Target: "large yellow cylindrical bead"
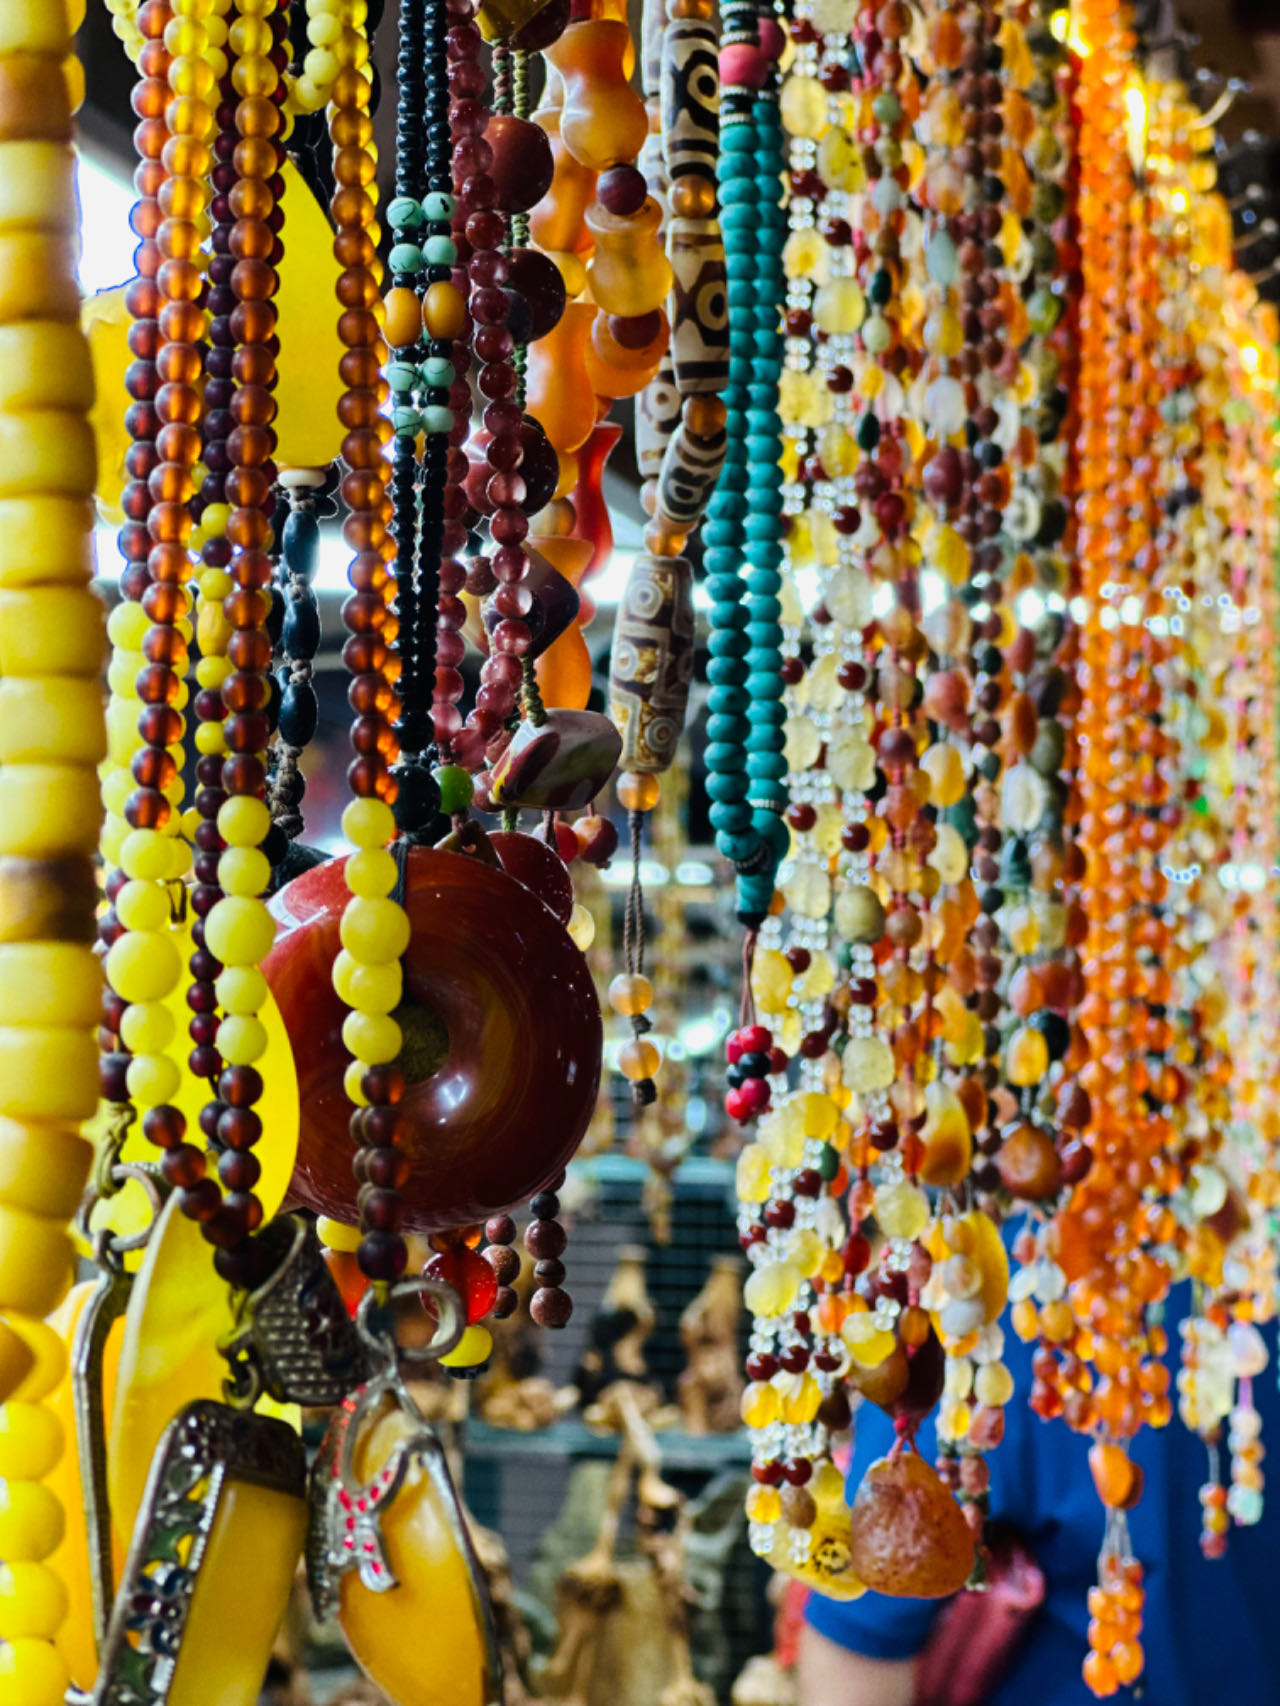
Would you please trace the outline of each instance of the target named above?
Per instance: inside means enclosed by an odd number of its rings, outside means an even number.
[[[64,1028],[0,1027],[0,1115],[22,1120],[78,1121],[91,1117],[97,1106],[97,1066],[95,1040],[89,1032]]]
[[[17,412],[29,409],[87,410],[92,403],[94,394],[93,371],[86,342],[77,326],[49,319],[0,326],[0,411]],[[0,188],[0,228],[4,223],[6,192]],[[4,184],[5,149],[0,146],[0,186]]]
[[[101,666],[104,647],[105,625],[102,605],[92,592],[63,585],[25,590],[0,591],[0,675],[22,677],[67,675],[96,676]]]
[[[78,765],[97,765],[107,753],[102,711],[102,695],[96,680],[80,676],[0,678],[0,764],[38,762],[41,758]]]
[[[92,519],[89,504],[82,498],[51,495],[0,498],[0,588],[16,588],[39,583],[86,584],[93,574]]]
[[[0,944],[0,1026],[70,1026],[91,1029],[97,1024],[102,992],[102,964],[90,948],[69,943],[31,942]]]
[[[90,496],[96,481],[96,448],[91,428],[82,414],[51,409],[18,414],[0,412],[0,499],[52,493],[76,497]],[[4,271],[0,270],[0,310],[6,307]],[[0,269],[4,266],[6,237],[0,235]],[[0,312],[0,320],[17,317]]]

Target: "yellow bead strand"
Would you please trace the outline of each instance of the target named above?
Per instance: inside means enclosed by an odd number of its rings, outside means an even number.
[[[93,395],[87,347],[76,325],[76,286],[69,234],[75,225],[69,98],[64,136],[4,146],[38,148],[43,176],[39,211],[0,222],[0,251],[38,258],[24,308],[0,315],[0,438],[24,437],[28,455],[0,467],[0,743],[0,1226],[0,1476],[0,1706],[60,1706],[69,1678],[54,1641],[68,1605],[65,1588],[48,1563],[67,1519],[55,1494],[43,1484],[65,1449],[61,1427],[44,1402],[62,1376],[62,1364],[43,1352],[41,1317],[53,1307],[71,1279],[72,1248],[64,1226],[86,1177],[92,1152],[76,1128],[97,1106],[95,1028],[102,981],[92,950],[96,893],[90,860],[100,820],[94,768],[107,752],[98,679],[103,643],[102,616],[88,587],[94,454],[86,414]],[[64,65],[71,48],[64,0],[38,0],[11,17],[2,48]]]

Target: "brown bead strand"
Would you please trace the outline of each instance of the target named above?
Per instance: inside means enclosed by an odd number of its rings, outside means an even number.
[[[498,1290],[490,1313],[497,1319],[506,1319],[518,1309],[519,1299],[514,1287],[521,1270],[521,1259],[518,1251],[513,1248],[518,1230],[515,1222],[510,1215],[505,1214],[492,1217],[485,1223],[484,1232],[487,1243],[482,1255],[494,1271],[498,1284]]]
[[[538,1287],[530,1300],[530,1314],[535,1323],[545,1328],[560,1329],[567,1325],[572,1315],[573,1305],[571,1296],[563,1287],[565,1268],[562,1259],[567,1243],[567,1236],[558,1219],[560,1204],[554,1189],[538,1193],[531,1201],[530,1208],[533,1218],[525,1229],[524,1240],[526,1249],[535,1262],[534,1275]],[[555,1190],[563,1184],[564,1176],[562,1172],[554,1182]]]

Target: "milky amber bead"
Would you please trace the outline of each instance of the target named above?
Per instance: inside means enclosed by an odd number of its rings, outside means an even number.
[[[855,332],[862,323],[865,316],[866,304],[862,290],[854,278],[842,275],[821,286],[815,294],[812,313],[815,325],[829,335],[848,336]]]
[[[624,772],[616,780],[616,791],[619,804],[627,811],[650,811],[657,805],[660,794],[660,779],[655,775],[646,773]]]
[[[744,1285],[744,1303],[752,1313],[763,1316],[774,1317],[784,1313],[794,1302],[801,1280],[800,1272],[788,1262],[764,1262],[750,1274]]]
[[[554,448],[561,453],[577,450],[587,440],[596,424],[596,405],[584,354],[596,309],[588,304],[570,302],[557,325],[548,334],[529,345],[527,360],[527,408],[541,425]]]
[[[769,1425],[779,1417],[781,1404],[779,1394],[775,1387],[768,1383],[752,1382],[744,1388],[740,1404],[740,1413],[744,1423],[755,1430]]]
[[[871,1312],[858,1311],[848,1315],[840,1328],[840,1336],[853,1358],[860,1366],[870,1368],[878,1367],[896,1349],[896,1339],[892,1332],[878,1326]]]
[[[423,307],[414,291],[406,286],[398,286],[389,291],[384,302],[386,316],[384,330],[387,343],[391,349],[402,348],[417,343],[422,335],[423,323]]]
[[[619,1051],[617,1063],[618,1069],[628,1079],[636,1082],[654,1077],[661,1066],[661,1055],[656,1045],[647,1038],[633,1038],[624,1044]]]
[[[928,1201],[921,1190],[905,1180],[901,1180],[885,1189],[877,1192],[875,1210],[880,1227],[888,1237],[910,1239],[918,1237],[930,1219]]]
[[[1028,1026],[1021,1026],[1010,1037],[1006,1050],[1005,1073],[1009,1083],[1019,1087],[1028,1087],[1040,1082],[1048,1068],[1049,1060],[1047,1044],[1042,1033]]]
[[[769,1156],[759,1143],[746,1145],[740,1153],[736,1165],[736,1188],[738,1198],[744,1202],[764,1202],[769,1198],[771,1186],[771,1164]]]
[[[615,977],[609,985],[608,1000],[614,1011],[625,1016],[632,1016],[644,1013],[652,1006],[654,995],[653,986],[649,979],[638,973],[623,973]]]
[[[783,81],[779,96],[779,113],[784,126],[794,137],[817,139],[827,127],[827,94],[817,78],[792,74]]]
[[[587,281],[596,302],[606,313],[624,317],[641,316],[660,308],[666,299],[672,284],[672,270],[660,240],[661,208],[651,196],[634,215],[613,215],[597,201],[586,210],[586,224],[595,241],[595,252],[587,268]]]
[[[642,100],[630,87],[625,62],[632,43],[627,23],[613,19],[597,19],[571,23],[555,43],[545,49],[545,56],[563,80],[564,96],[560,116],[560,134],[578,164],[600,173],[618,162],[631,163],[639,154],[648,134],[648,116]]]
[[[564,272],[561,256],[589,252],[592,240],[584,225],[585,212],[595,195],[596,172],[576,160],[561,136],[559,108],[547,107],[532,115],[550,139],[554,168],[552,187],[529,214],[531,237],[540,249],[553,255]],[[582,287],[572,289],[566,277],[566,287],[571,297],[577,295]]]

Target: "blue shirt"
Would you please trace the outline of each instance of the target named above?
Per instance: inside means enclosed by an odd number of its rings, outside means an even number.
[[[1248,1528],[1231,1526],[1226,1557],[1212,1562],[1201,1555],[1199,1489],[1207,1474],[1207,1448],[1174,1417],[1165,1429],[1140,1431],[1131,1454],[1146,1474],[1142,1499],[1129,1517],[1133,1551],[1144,1567],[1146,1596],[1141,1642],[1147,1662],[1139,1686],[1146,1706],[1208,1706],[1227,1697],[1243,1706],[1280,1706],[1280,1570],[1275,1563],[1280,1502],[1280,1417],[1274,1328],[1266,1328],[1271,1364],[1253,1381],[1253,1401],[1263,1419],[1262,1442],[1272,1451],[1276,1486],[1263,1488],[1267,1505],[1260,1523]],[[1028,1409],[1032,1350],[1007,1329],[1004,1359],[1016,1382],[1003,1441],[989,1456],[992,1516],[1013,1524],[1027,1542],[1046,1577],[1046,1598],[1008,1674],[990,1698],[990,1706],[1094,1706],[1080,1673],[1087,1650],[1087,1589],[1094,1583],[1104,1518],[1087,1462],[1090,1439],[1074,1433],[1061,1421],[1043,1422]],[[870,1592],[844,1604],[812,1596],[806,1616],[813,1627],[836,1643],[869,1657],[902,1661],[923,1649],[941,1602],[893,1599]],[[892,1423],[877,1406],[859,1407],[849,1482],[851,1493],[867,1466],[893,1445]],[[1176,1375],[1181,1341],[1176,1324],[1186,1305],[1187,1286],[1177,1287],[1166,1310],[1170,1371]],[[919,1450],[931,1462],[937,1453],[931,1420],[919,1431]],[[1224,1429],[1222,1476],[1230,1476]]]

